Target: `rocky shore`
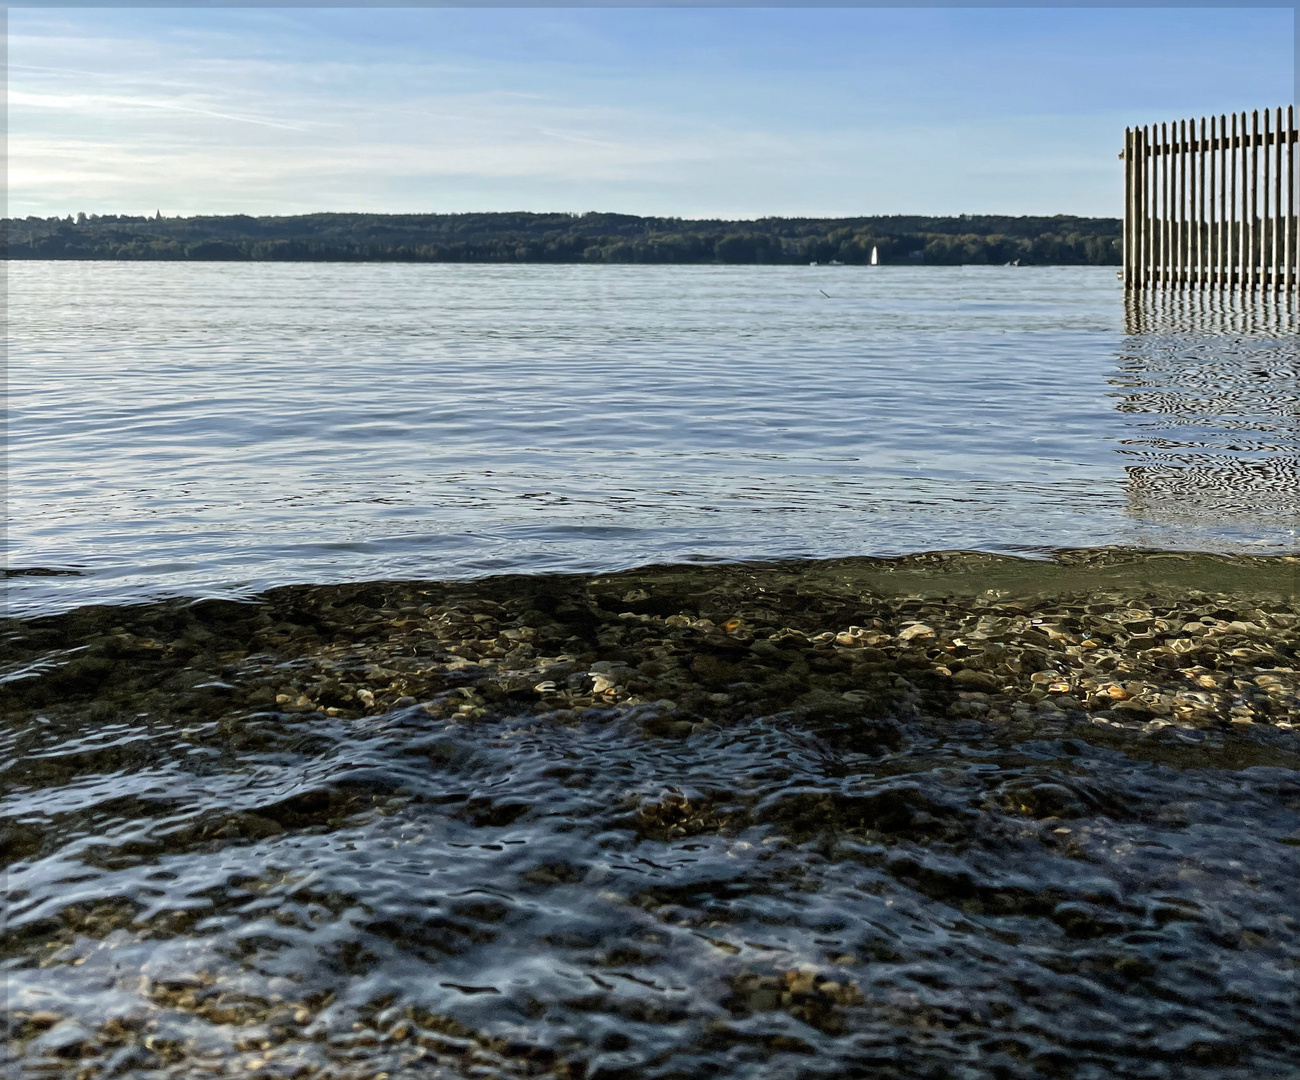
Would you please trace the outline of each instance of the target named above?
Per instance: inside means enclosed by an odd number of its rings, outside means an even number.
[[[1256,726],[1288,729],[1300,722],[1300,559],[1092,551],[1061,554],[1049,563],[970,553],[940,553],[901,559],[661,567],[600,576],[501,577],[463,583],[397,582],[280,588],[248,603],[178,600],[127,608],[91,608],[5,627],[12,663],[3,690],[8,709],[76,710],[98,720],[141,710],[219,720],[213,738],[294,713],[353,718],[418,704],[434,715],[545,714],[553,723],[571,722],[598,710],[653,704],[646,735],[679,738],[703,725],[792,710],[811,715],[881,719],[902,710],[1004,723],[1020,736],[1045,724],[1148,734],[1200,731],[1217,739]]]
[[[1285,1021],[1300,955],[1292,902],[1300,833],[1300,559],[1080,550],[1038,562],[961,552],[888,559],[654,567],[614,574],[284,587],[246,601],[174,600],[7,622],[3,684],[9,927],[3,954],[11,991],[6,1064],[53,1076],[482,1077],[870,1076],[1226,1078],[1269,1074],[1297,1048]]]

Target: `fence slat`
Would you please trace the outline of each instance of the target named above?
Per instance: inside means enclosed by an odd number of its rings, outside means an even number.
[[[1272,285],[1270,261],[1273,229],[1272,225],[1271,192],[1271,119],[1270,110],[1264,110],[1261,142],[1262,158],[1262,194],[1260,212],[1259,252],[1257,258],[1260,271],[1260,292],[1268,292]]]
[[[1230,289],[1238,286],[1238,277],[1236,272],[1238,247],[1237,230],[1237,193],[1238,117],[1235,112],[1232,117],[1231,134],[1228,153],[1230,174],[1229,203],[1229,221],[1227,237],[1227,259],[1229,267],[1227,275],[1227,284]]]
[[[1144,287],[1150,288],[1154,285],[1155,245],[1154,240],[1156,163],[1154,157],[1155,138],[1153,126],[1144,126],[1143,133],[1144,155],[1144,173],[1143,180],[1144,202],[1143,238],[1144,269],[1143,273]]]
[[[1125,164],[1124,181],[1124,193],[1125,221],[1122,236],[1122,253],[1123,279],[1126,289],[1133,288],[1133,254],[1134,246],[1132,233],[1135,226],[1136,216],[1133,212],[1135,181],[1134,140],[1132,128],[1125,128],[1125,145],[1123,156]]]
[[[1206,118],[1202,117],[1199,122],[1199,144],[1197,154],[1199,173],[1198,191],[1199,201],[1196,217],[1196,283],[1198,287],[1203,289],[1208,283],[1208,238],[1206,234],[1208,223],[1206,215],[1206,187],[1208,147]]]
[[[1186,288],[1189,268],[1188,188],[1187,120],[1179,121],[1177,154],[1178,170],[1178,206],[1177,231],[1178,243],[1177,266],[1177,286],[1181,289]]]
[[[1283,138],[1282,111],[1279,106],[1276,110],[1276,122],[1274,126],[1273,157],[1274,161],[1273,174],[1273,189],[1270,250],[1270,281],[1271,291],[1277,293],[1281,291],[1282,283],[1282,267],[1281,262],[1282,248],[1280,238],[1282,230],[1282,142]]]
[[[1161,123],[1160,130],[1161,151],[1164,155],[1161,160],[1164,165],[1164,196],[1161,200],[1160,216],[1161,220],[1160,241],[1161,285],[1168,285],[1173,277],[1174,255],[1174,145],[1170,138],[1172,123]]]
[[[1286,277],[1285,286],[1288,292],[1295,288],[1297,267],[1300,257],[1296,247],[1298,229],[1296,219],[1296,188],[1300,178],[1296,176],[1295,153],[1297,138],[1294,110],[1294,106],[1287,106],[1287,128],[1288,132],[1287,147],[1287,199],[1285,244],[1286,258]]]
[[[1251,292],[1255,292],[1260,282],[1260,257],[1258,257],[1258,233],[1260,226],[1260,168],[1260,109],[1251,109],[1251,185],[1251,205],[1247,222],[1247,236],[1245,254],[1251,275]]]
[[[1215,269],[1214,286],[1220,289],[1224,288],[1226,283],[1226,273],[1223,265],[1226,257],[1226,213],[1227,209],[1226,194],[1227,171],[1226,116],[1222,115],[1218,118],[1218,130],[1221,143],[1218,153],[1219,168],[1219,201],[1218,226],[1216,230]]]
[[[1238,289],[1244,291],[1249,285],[1249,277],[1246,251],[1249,233],[1248,219],[1249,201],[1249,184],[1248,169],[1249,157],[1247,148],[1248,116],[1244,111],[1240,116],[1240,135],[1237,148],[1240,185],[1238,235],[1237,245]]]

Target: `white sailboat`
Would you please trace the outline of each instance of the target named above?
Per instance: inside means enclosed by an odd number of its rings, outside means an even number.
[[[870,257],[870,265],[875,266],[879,264],[878,253],[878,247],[873,246]]]

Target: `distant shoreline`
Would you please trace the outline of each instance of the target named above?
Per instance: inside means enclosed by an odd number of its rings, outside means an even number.
[[[511,213],[398,215],[329,213],[296,216],[252,217],[242,215],[172,218],[113,215],[2,220],[8,260],[357,262],[741,265],[868,264],[874,247],[882,264],[925,265],[1120,265],[1120,219],[1107,218],[974,215],[931,217],[898,215],[850,218],[766,218],[753,221],[689,220],[600,213],[578,214]]]

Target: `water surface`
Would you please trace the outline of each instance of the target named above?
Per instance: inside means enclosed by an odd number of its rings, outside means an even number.
[[[1296,408],[1300,364],[1293,307],[1176,302],[1125,307],[1110,269],[614,267],[13,263],[10,272],[10,591],[0,683],[9,1069],[59,1076],[672,1079],[701,1076],[1217,1080],[1294,1075],[1300,824],[1297,564],[1300,500]],[[805,558],[930,552],[939,547],[1034,555],[1038,562],[940,553],[880,562]],[[1238,553],[1212,557],[1088,550],[1103,544]],[[602,577],[621,566],[747,559]]]
[[[7,1064],[44,1076],[420,1078],[671,1080],[699,1077],[906,1080],[1236,1080],[1296,1076],[1300,874],[1300,580],[1296,559],[1079,553],[1053,563],[982,556],[678,567],[595,577],[524,575],[459,583],[370,583],[273,589],[257,604],[212,600],[87,609],[7,628],[26,663],[0,680],[8,927],[1,956],[14,1022]]]
[[[1295,405],[1300,377],[1293,308],[1125,310],[1112,268],[866,268],[38,263],[10,263],[10,567],[76,570],[80,576],[13,578],[9,601],[18,612],[180,593],[235,594],[288,582],[467,577],[493,571],[606,570],[658,561],[899,553],[948,547],[1014,552],[1109,544],[1256,552],[1295,549],[1300,513]]]

